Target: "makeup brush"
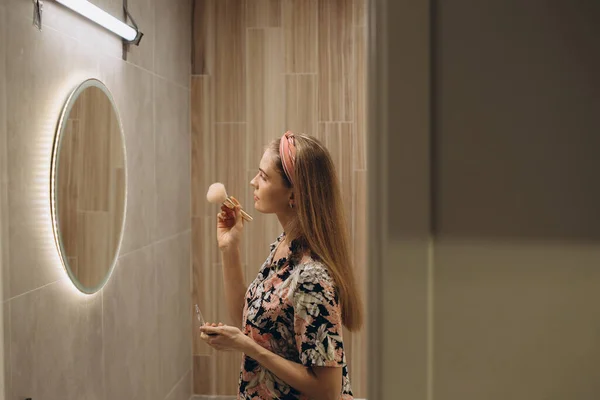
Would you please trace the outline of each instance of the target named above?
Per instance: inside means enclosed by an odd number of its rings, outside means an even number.
[[[222,204],[231,209],[234,209],[236,205],[227,194],[225,187],[222,183],[217,182],[212,184],[209,188],[207,194],[207,200],[211,203],[218,204]],[[254,219],[242,209],[240,209],[243,220],[250,221]]]

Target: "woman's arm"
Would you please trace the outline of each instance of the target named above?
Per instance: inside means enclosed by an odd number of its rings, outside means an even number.
[[[288,384],[297,390],[315,400],[339,400],[341,395],[342,383],[342,368],[338,367],[316,367],[308,368],[301,364],[286,359],[268,350],[254,342],[251,338],[247,337],[243,350],[246,355],[254,359],[260,364]]]
[[[236,246],[231,248],[222,249],[222,251],[224,287],[228,310],[233,322],[236,326],[241,326],[242,322],[242,317],[245,298],[246,288],[242,267],[239,247]]]
[[[303,365],[286,359],[262,347],[251,338],[245,335],[236,327],[213,323],[200,326],[201,336],[209,345],[217,350],[234,350],[242,352],[256,361],[289,385],[314,400],[340,400],[342,388],[342,367],[319,367],[315,366],[308,368]]]

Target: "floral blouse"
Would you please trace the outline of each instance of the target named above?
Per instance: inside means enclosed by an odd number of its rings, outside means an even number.
[[[271,246],[271,253],[261,268],[257,277],[248,288],[243,315],[243,332],[263,347],[287,359],[301,364],[307,367],[316,366],[337,367],[342,368],[342,390],[340,400],[353,400],[343,345],[341,311],[333,279],[324,265],[313,257],[298,260],[297,244],[292,241],[290,257],[280,259],[277,264],[273,264],[275,249],[285,235],[283,232]],[[244,355],[241,368],[238,399],[243,400],[308,400],[309,398],[287,384],[250,357]]]

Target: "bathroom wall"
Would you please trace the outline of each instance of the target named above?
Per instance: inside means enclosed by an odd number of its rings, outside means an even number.
[[[193,25],[192,128],[192,171],[193,301],[200,305],[206,320],[230,322],[225,308],[220,257],[216,244],[215,231],[217,206],[206,203],[206,190],[211,183],[219,181],[225,184],[229,194],[237,197],[254,217],[254,221],[246,225],[243,260],[247,283],[252,281],[268,254],[269,246],[282,231],[274,215],[261,215],[253,209],[252,190],[248,182],[255,176],[265,145],[288,130],[315,136],[323,141],[332,153],[340,176],[346,213],[351,231],[357,275],[364,291],[367,267],[365,261],[366,239],[366,130],[366,25],[365,0],[196,0]],[[206,346],[194,331],[194,393],[206,395],[236,395],[241,359],[240,353],[218,353]],[[355,334],[344,333],[353,387],[357,397],[366,397],[366,332]]]
[[[6,256],[7,252],[6,240],[7,236],[7,225],[1,222],[7,218],[6,183],[6,159],[7,155],[6,136],[6,89],[5,58],[6,54],[5,47],[6,27],[6,9],[3,2],[0,5],[0,111],[0,298],[4,299],[4,287],[6,283],[4,276],[4,269],[7,264]],[[4,400],[5,386],[5,342],[4,321],[7,314],[7,306],[3,304],[0,308],[0,398]]]
[[[4,317],[4,358],[6,399],[14,400],[26,398],[56,400],[94,399],[105,400],[133,399],[186,400],[191,396],[190,281],[190,134],[189,111],[190,85],[191,4],[189,0],[129,0],[130,9],[145,35],[139,48],[133,47],[123,62],[121,41],[103,29],[74,14],[52,1],[44,1],[43,29],[40,33],[32,24],[32,2],[24,0],[0,0],[0,192],[3,307]],[[121,252],[114,274],[101,292],[87,297],[77,292],[62,269],[53,240],[49,205],[50,159],[55,129],[61,108],[73,87],[88,77],[100,78],[113,93],[122,121],[127,149],[128,184],[126,225]],[[122,16],[121,1],[93,1],[114,15]]]
[[[417,400],[526,399],[597,399],[600,395],[597,365],[600,361],[598,304],[600,300],[600,187],[598,183],[600,136],[600,100],[599,2],[586,1],[500,1],[467,1],[411,3],[388,1],[383,14],[377,14],[378,34],[388,39],[377,51],[387,50],[387,57],[382,60],[390,74],[372,79],[384,85],[376,88],[386,109],[376,114],[389,129],[388,143],[378,154],[387,156],[389,256],[381,271],[379,296],[383,307],[381,330],[371,332],[377,342],[373,386],[378,399],[404,398]]]

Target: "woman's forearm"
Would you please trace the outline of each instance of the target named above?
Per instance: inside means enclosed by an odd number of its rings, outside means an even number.
[[[242,268],[239,246],[229,249],[222,249],[224,287],[228,310],[231,318],[236,326],[241,326],[245,295],[247,289]]]
[[[327,383],[320,381],[316,375],[308,368],[298,363],[286,359],[264,348],[248,337],[247,343],[243,351],[248,356],[252,358],[279,378],[295,389],[315,400],[324,400],[339,399],[339,391],[336,392],[335,387],[327,387]]]

